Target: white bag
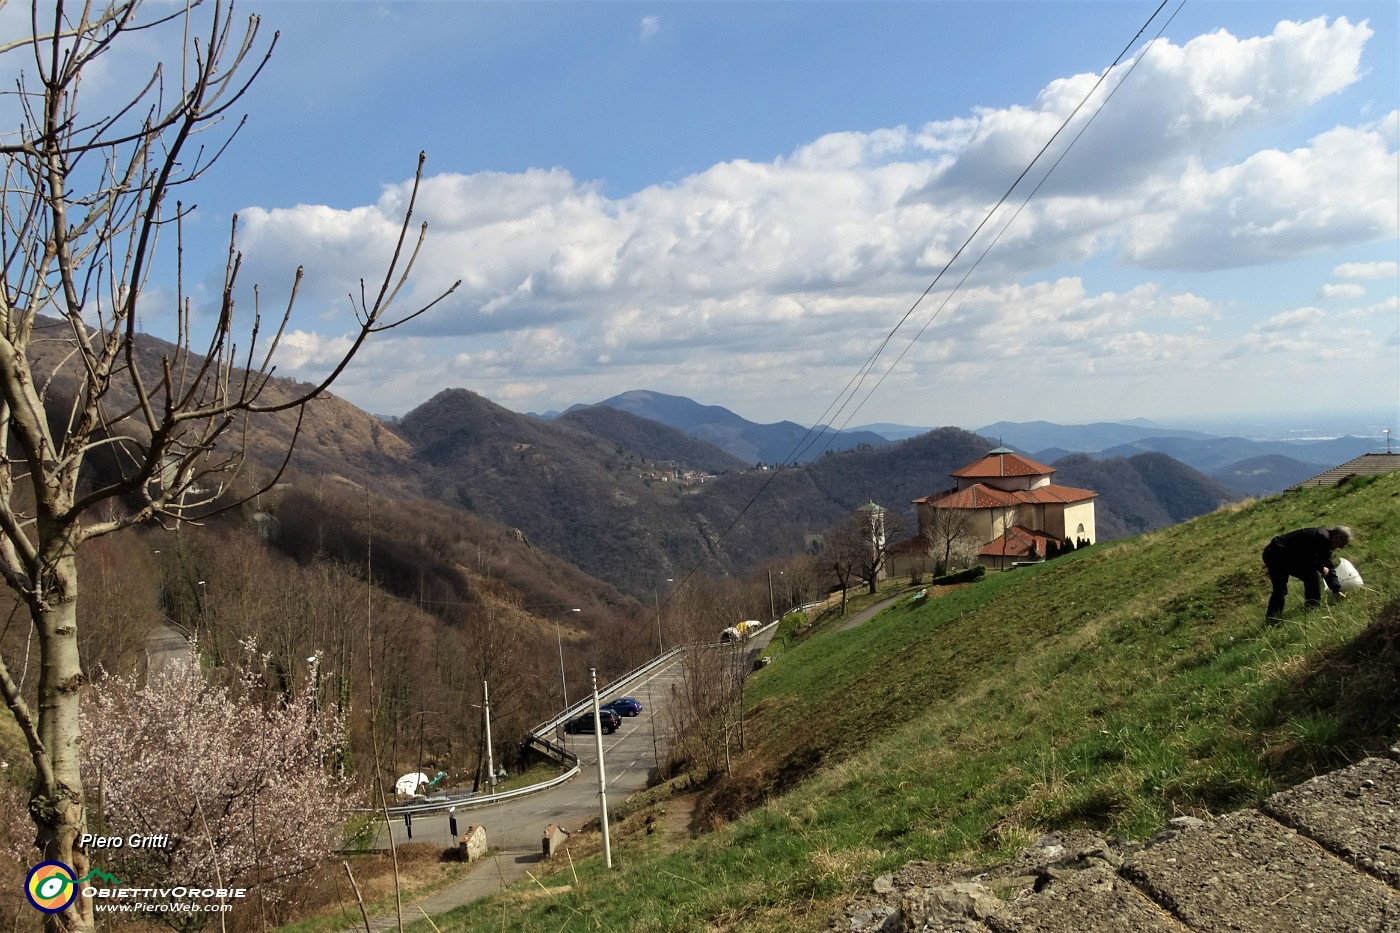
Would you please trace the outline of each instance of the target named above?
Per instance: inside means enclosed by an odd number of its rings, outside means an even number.
[[[1334,569],[1334,577],[1338,587],[1343,592],[1349,592],[1361,588],[1363,584],[1362,577],[1353,565],[1346,559],[1340,559]]]

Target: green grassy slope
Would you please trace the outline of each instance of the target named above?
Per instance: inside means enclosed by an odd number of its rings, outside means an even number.
[[[1307,490],[1213,513],[1183,525],[1082,551],[1042,566],[995,576],[919,607],[897,606],[859,629],[816,636],[794,646],[750,681],[749,751],[709,805],[736,818],[672,855],[664,854],[655,836],[631,837],[615,847],[616,871],[581,864],[573,891],[542,899],[510,894],[436,919],[441,930],[820,930],[835,900],[860,887],[860,879],[917,858],[989,862],[1051,829],[1084,826],[1140,838],[1174,815],[1216,813],[1255,802],[1279,787],[1383,748],[1400,738],[1400,474],[1331,489]],[[1304,615],[1296,580],[1283,625],[1264,625],[1267,584],[1258,552],[1277,532],[1311,524],[1350,524],[1358,538],[1346,552],[1369,584],[1349,599]],[[543,882],[547,886],[574,882],[567,872]]]

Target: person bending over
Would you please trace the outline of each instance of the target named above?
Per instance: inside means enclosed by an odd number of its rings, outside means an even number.
[[[1267,620],[1276,621],[1282,616],[1290,576],[1304,581],[1304,609],[1311,609],[1320,603],[1320,578],[1337,598],[1345,598],[1333,571],[1333,551],[1346,546],[1352,539],[1352,530],[1347,526],[1302,528],[1275,537],[1263,551],[1263,559],[1272,583],[1272,590],[1266,614]]]

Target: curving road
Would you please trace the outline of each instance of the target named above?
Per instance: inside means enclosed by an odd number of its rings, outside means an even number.
[[[542,835],[551,822],[572,833],[599,816],[596,740],[592,735],[561,736],[580,760],[580,774],[562,785],[536,794],[455,812],[459,831],[465,833],[471,823],[484,827],[487,841],[493,852],[461,879],[427,899],[404,907],[405,921],[439,913],[488,895],[520,879],[542,858]],[[669,710],[672,687],[679,684],[685,657],[682,651],[670,663],[602,698],[625,695],[636,697],[644,706],[641,716],[623,718],[620,730],[602,738],[609,807],[648,787],[651,774],[666,753],[673,725]],[[413,817],[411,841],[401,816],[391,820],[388,827],[380,823],[375,846],[387,849],[390,831],[395,844],[426,843],[446,847],[452,844],[447,812]],[[770,641],[774,626],[767,626],[739,649],[712,646],[712,650],[741,650],[755,658]],[[397,927],[395,915],[371,918],[371,929],[378,933]]]

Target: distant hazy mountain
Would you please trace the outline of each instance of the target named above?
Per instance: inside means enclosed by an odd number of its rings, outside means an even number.
[[[927,426],[915,426],[892,423],[875,423],[848,428],[847,430],[853,432],[867,432],[877,434],[890,440],[902,440],[930,432],[935,429]]]
[[[744,469],[753,466],[707,442],[691,436],[671,426],[618,409],[600,405],[573,409],[555,419],[555,423],[574,427],[617,444],[619,448],[631,451],[648,461],[673,463],[679,468],[718,473]]]
[[[1095,453],[1148,438],[1184,438],[1208,439],[1214,436],[1203,432],[1161,428],[1143,419],[1135,419],[1128,423],[1101,422],[1088,424],[1066,425],[1043,421],[1023,422],[1002,421],[976,429],[976,433],[1015,448],[1027,451],[1056,448],[1078,452]]]
[[[1233,464],[1263,456],[1276,455],[1311,464],[1324,464],[1324,469],[1375,450],[1375,440],[1370,438],[1348,437],[1314,441],[1256,441],[1238,437],[1206,436],[1202,438],[1154,436],[1099,451],[1099,456],[1128,456],[1149,451],[1165,453],[1206,473],[1215,473],[1229,469]]]
[[[1259,496],[1277,493],[1329,467],[1375,449],[1374,438],[1346,437],[1312,441],[1264,440],[1220,436],[1198,431],[1165,429],[1141,418],[1129,422],[1063,425],[1042,421],[1023,423],[1001,422],[979,429],[980,434],[1028,452],[1038,461],[1051,464],[1072,453],[1086,453],[1098,458],[1129,457],[1147,453],[1163,453],[1199,471],[1239,495]]]
[[[865,445],[879,447],[891,443],[887,438],[869,431],[810,431],[797,423],[786,421],[765,425],[751,422],[723,407],[700,404],[688,398],[644,390],[632,390],[605,400],[596,405],[617,409],[673,427],[693,437],[706,441],[751,465],[759,462],[768,464],[809,462],[826,452],[852,449]],[[565,414],[590,406],[575,405]]]
[[[551,422],[513,412],[465,390],[446,390],[403,417],[400,430],[427,495],[523,532],[524,540],[569,560],[584,571],[644,600],[662,580],[703,565],[706,573],[741,574],[774,557],[796,553],[860,505],[874,500],[904,518],[903,534],[913,534],[913,499],[953,487],[951,472],[983,456],[996,442],[957,428],[940,428],[903,441],[830,452],[811,462],[784,470],[723,469],[737,462],[679,428],[608,406],[580,407]],[[1173,524],[1213,508],[1233,495],[1198,472],[1160,453],[1128,458],[1095,459],[1081,453],[1055,462],[1058,482],[1097,490],[1100,540]],[[628,393],[620,402],[668,417],[695,430],[757,428],[731,412],[656,393]],[[651,481],[647,475],[658,460],[722,472],[717,478],[696,485]]]
[[[431,473],[426,483],[437,498],[523,532],[530,542],[570,561],[583,570],[636,595],[650,592],[651,585],[701,561],[708,550],[682,500],[678,483],[650,484],[641,477],[648,468],[646,455],[563,419],[547,421],[516,413],[462,388],[442,391],[404,416],[401,431],[413,447],[415,460]]]
[[[1273,494],[1289,488],[1326,470],[1335,464],[1325,464],[1310,463],[1284,456],[1272,454],[1242,460],[1228,465],[1209,474],[1216,481],[1240,494],[1255,497]]]

